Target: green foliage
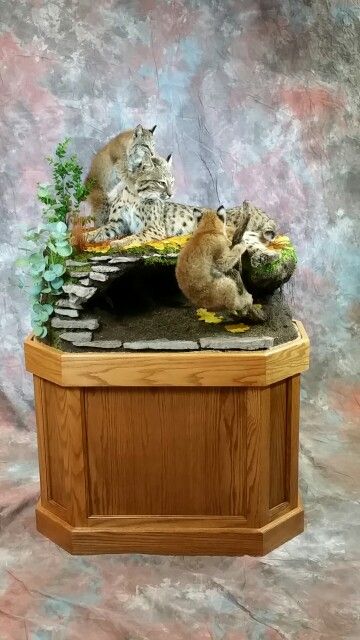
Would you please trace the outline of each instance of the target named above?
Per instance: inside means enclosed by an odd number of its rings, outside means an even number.
[[[297,254],[294,246],[291,245],[279,251],[279,257],[274,261],[259,265],[256,267],[256,271],[261,272],[265,276],[274,276],[282,269],[283,265],[288,264],[286,265],[292,264],[295,266],[297,263]]]
[[[77,214],[81,202],[86,199],[89,192],[89,187],[82,184],[82,170],[75,155],[68,156],[69,138],[57,145],[54,158],[47,158],[52,168],[53,183],[49,185],[38,185],[37,197],[42,204],[42,221],[37,227],[30,228],[25,234],[24,239],[26,245],[23,249],[26,256],[17,261],[17,266],[22,268],[25,279],[20,285],[28,290],[30,294],[32,307],[31,320],[33,330],[35,335],[42,338],[47,335],[47,323],[54,310],[54,302],[61,293],[62,286],[69,278],[66,267],[66,259],[74,252],[70,243],[70,237],[68,222],[70,212]]]

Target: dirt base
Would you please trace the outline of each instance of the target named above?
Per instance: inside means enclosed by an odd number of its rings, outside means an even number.
[[[226,331],[223,324],[208,324],[198,320],[195,308],[187,304],[179,296],[175,296],[171,301],[167,300],[164,304],[147,308],[140,311],[133,309],[130,314],[128,310],[122,312],[116,308],[116,314],[110,310],[94,304],[89,311],[89,316],[98,318],[101,327],[94,333],[94,340],[120,340],[124,342],[131,341],[159,339],[186,340],[197,340],[202,337],[213,336],[228,336],[235,335]],[[266,316],[266,322],[259,324],[253,324],[243,321],[250,325],[250,329],[239,335],[249,337],[269,336],[274,337],[274,345],[280,344],[296,338],[297,333],[292,320],[291,312],[280,291],[278,291],[267,299],[255,300],[262,303]],[[56,345],[64,351],[75,352],[85,351],[68,343],[62,342]],[[87,347],[86,351],[91,351],[91,347]],[[93,350],[99,352],[100,348]]]

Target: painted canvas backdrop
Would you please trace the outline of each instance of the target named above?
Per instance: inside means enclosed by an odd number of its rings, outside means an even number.
[[[74,148],[86,170],[92,153],[116,132],[140,123],[157,126],[156,139],[159,153],[173,153],[177,201],[209,206],[236,205],[246,198],[272,215],[298,248],[299,267],[288,292],[296,317],[303,320],[312,341],[311,371],[303,378],[302,485],[311,526],[306,536],[288,546],[296,563],[286,562],[288,551],[275,552],[264,566],[258,561],[178,563],[144,561],[149,572],[131,579],[118,603],[125,607],[127,624],[113,619],[114,632],[106,628],[103,637],[161,637],[161,625],[170,631],[160,603],[181,598],[178,637],[213,638],[334,637],[323,633],[338,633],[337,637],[358,637],[353,607],[350,571],[342,563],[343,553],[355,562],[356,536],[344,526],[346,521],[359,523],[356,419],[359,411],[359,204],[360,186],[359,143],[360,9],[357,0],[108,0],[0,0],[0,263],[1,271],[0,294],[1,475],[2,559],[10,572],[3,579],[5,638],[48,638],[77,638],[79,618],[89,633],[98,625],[84,614],[100,603],[112,617],[110,601],[99,586],[105,579],[118,590],[118,572],[136,571],[137,560],[71,560],[35,535],[31,508],[38,490],[31,377],[24,373],[22,342],[29,329],[29,307],[16,283],[14,262],[19,253],[24,225],[37,223],[40,214],[35,198],[36,184],[50,179],[45,157],[65,135],[72,138]],[[313,557],[315,575],[343,583],[342,606],[330,622],[320,589],[308,588],[305,557]],[[146,616],[146,603],[132,598],[136,583],[155,580],[151,625]],[[198,598],[199,631],[193,628],[182,583],[185,574]],[[77,584],[78,593],[67,599],[56,591],[53,582],[73,591],[72,574],[81,569],[91,581]],[[251,565],[255,589],[239,588],[236,597],[230,586]],[[223,633],[205,630],[216,606],[223,613]],[[216,569],[230,592],[197,577],[196,566],[203,576]],[[250,617],[231,600],[230,594],[256,608]],[[274,583],[281,592],[283,612],[273,607]],[[245,622],[248,635],[235,635],[237,614]],[[24,598],[30,583],[41,595]],[[290,594],[304,594],[299,604],[291,604]],[[46,635],[49,619],[59,635]],[[42,571],[41,586],[32,560]],[[48,599],[56,592],[63,606]],[[150,624],[142,636],[137,625]]]

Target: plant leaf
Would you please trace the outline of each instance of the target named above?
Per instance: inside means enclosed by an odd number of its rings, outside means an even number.
[[[50,282],[53,280],[57,277],[56,273],[50,268],[51,269],[47,269],[43,274],[43,278],[48,282]]]
[[[207,309],[203,308],[199,308],[196,312],[197,315],[199,320],[204,322],[207,323],[215,324],[220,323],[224,320],[222,316],[218,316],[215,312],[207,311]]]
[[[71,246],[68,244],[67,246],[63,246],[57,247],[56,252],[59,255],[63,257],[67,257],[71,255],[73,250]]]
[[[278,250],[279,250],[290,247],[291,246],[291,242],[288,236],[284,235],[280,236],[277,236],[272,240],[268,246],[269,249]]]
[[[52,281],[51,282],[51,287],[56,290],[58,290],[63,286],[64,282],[63,278],[59,277],[61,278],[56,278]]]
[[[65,271],[66,270],[64,266],[65,265],[59,264],[61,263],[57,263],[52,265],[52,270],[56,275],[58,277],[62,275]]]
[[[242,323],[237,323],[239,324],[233,324],[225,325],[226,332],[227,331],[231,333],[241,333],[246,331],[250,329],[250,326],[247,325]]]

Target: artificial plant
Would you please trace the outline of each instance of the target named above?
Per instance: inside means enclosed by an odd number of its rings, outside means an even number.
[[[22,248],[26,255],[18,261],[18,266],[22,267],[25,278],[21,281],[20,286],[28,288],[31,299],[31,323],[34,334],[42,339],[48,332],[48,320],[54,310],[54,304],[69,276],[66,267],[66,260],[73,252],[70,240],[69,222],[70,214],[77,215],[79,211],[80,203],[85,200],[89,192],[89,187],[82,183],[82,169],[78,162],[76,155],[69,155],[68,148],[70,140],[66,139],[57,145],[54,157],[47,158],[52,170],[53,183],[38,185],[37,196],[42,205],[42,221],[38,225],[27,230],[24,236],[26,246]]]

